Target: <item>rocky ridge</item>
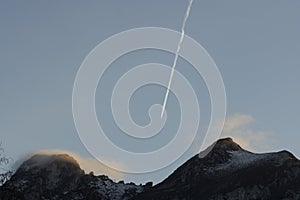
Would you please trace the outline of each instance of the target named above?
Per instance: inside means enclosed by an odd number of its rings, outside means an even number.
[[[133,183],[115,182],[104,175],[98,176],[94,176],[93,173],[87,174],[82,170],[76,160],[65,154],[61,154],[57,155],[35,155],[23,163],[9,181],[6,182],[0,189],[0,200],[37,200],[41,199],[62,200],[68,200],[72,199],[81,200],[91,199],[96,200],[109,200],[128,199],[136,195],[144,190],[145,186],[141,185],[136,185]]]
[[[219,200],[300,200],[300,162],[297,158],[287,151],[283,151],[272,153],[256,154],[243,149],[230,138],[225,138],[219,140],[206,150],[194,156],[177,169],[168,177],[160,183],[152,187],[152,184],[140,185],[135,185],[134,183],[114,182],[106,176],[95,176],[92,174],[85,174],[76,161],[71,157],[65,154],[57,155],[35,155],[23,163],[9,181],[6,182],[0,189],[0,200],[33,200],[37,199],[50,200],[80,199],[107,200],[125,200],[129,199],[136,200],[157,200],[161,199],[168,200],[184,199]]]

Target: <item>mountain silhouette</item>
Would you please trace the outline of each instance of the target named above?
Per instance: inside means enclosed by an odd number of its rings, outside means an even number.
[[[300,200],[300,161],[288,151],[283,151],[271,153],[256,154],[243,149],[230,138],[219,139],[206,150],[194,156],[178,168],[168,177],[160,183],[154,186],[150,183],[143,185],[137,185],[133,183],[115,182],[105,175],[97,176],[91,174],[85,174],[76,161],[71,157],[65,154],[53,155],[35,155],[30,158],[21,165],[11,179],[4,184],[0,189],[0,200],[28,200],[43,199],[56,200],[75,199],[116,200],[120,199],[145,200],[157,200],[161,199],[168,200],[182,199],[221,200]]]

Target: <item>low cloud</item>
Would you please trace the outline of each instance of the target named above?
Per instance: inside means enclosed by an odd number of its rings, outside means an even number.
[[[85,172],[86,173],[88,173],[92,171],[95,175],[106,175],[110,178],[116,181],[123,180],[125,175],[121,172],[117,170],[113,169],[114,168],[124,169],[123,165],[119,163],[110,161],[105,161],[112,167],[109,167],[103,164],[96,159],[94,158],[86,158],[79,155],[73,152],[62,150],[56,149],[52,149],[50,150],[44,150],[36,151],[25,156],[21,159],[18,160],[13,166],[14,170],[16,170],[25,160],[29,159],[32,155],[37,154],[43,154],[47,155],[58,154],[67,154],[74,158]]]
[[[252,116],[243,114],[235,114],[233,115],[228,117],[225,122],[222,134],[222,137],[231,137],[235,140],[234,141],[241,145],[244,148],[249,150],[260,151],[265,151],[270,146],[271,142],[270,137],[271,133],[267,131],[263,131],[254,129],[252,125],[255,123],[255,119]]]
[[[231,116],[230,116],[226,119],[223,130],[225,132],[235,131],[235,130],[243,128],[249,125],[255,121],[253,117],[249,115],[236,114]]]

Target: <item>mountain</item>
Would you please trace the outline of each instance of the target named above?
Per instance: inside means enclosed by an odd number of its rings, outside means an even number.
[[[141,185],[136,185],[133,183],[126,184],[122,181],[117,183],[113,181],[106,176],[95,176],[91,173],[86,175],[75,159],[66,154],[52,155],[38,155],[33,156],[21,165],[11,179],[4,184],[0,189],[0,200],[42,200],[46,199],[57,200],[109,200],[128,199],[145,190],[149,185],[145,186]]]
[[[193,157],[181,166],[165,180],[161,183],[133,198],[147,200],[153,199],[157,200],[162,199],[166,200],[184,199],[219,200],[300,200],[300,161],[287,151],[282,151],[274,153],[258,154],[252,153],[243,149],[229,138],[219,140],[205,151]]]
[[[94,200],[120,199],[143,200],[182,200],[192,199],[212,200],[300,200],[300,161],[287,151],[282,151],[274,153],[257,154],[244,150],[230,138],[226,138],[219,140],[206,150],[196,155],[189,160],[173,172],[170,176],[160,183],[152,187],[151,183],[144,185],[136,185],[133,183],[126,184],[122,181],[117,183],[111,180],[106,176],[95,176],[92,174],[85,174],[76,161],[71,157],[65,154],[57,155],[35,155],[23,163],[9,181],[6,182],[0,189],[0,200],[26,200],[45,199],[54,200],[58,199],[63,200],[81,199]]]

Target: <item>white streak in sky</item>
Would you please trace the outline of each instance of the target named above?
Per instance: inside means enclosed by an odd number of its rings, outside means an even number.
[[[161,119],[163,116],[166,105],[169,93],[170,88],[172,81],[175,69],[175,68],[179,54],[180,49],[184,38],[185,33],[184,31],[186,22],[189,16],[191,8],[193,1],[194,0],[190,0],[189,3],[184,19],[181,30],[181,36],[178,44],[177,49],[174,60],[172,67],[170,76],[168,84],[168,87],[165,96],[161,113]]]

